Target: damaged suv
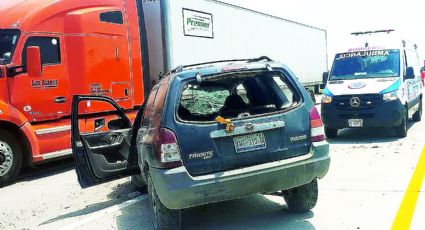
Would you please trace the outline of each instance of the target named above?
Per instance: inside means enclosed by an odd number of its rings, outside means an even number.
[[[318,196],[317,179],[325,176],[330,166],[329,147],[326,141],[321,118],[309,95],[290,70],[285,66],[267,59],[224,61],[181,67],[167,74],[152,90],[147,100],[138,113],[133,125],[116,102],[106,97],[74,95],[72,110],[72,143],[79,183],[84,188],[130,175],[139,177],[139,186],[147,186],[154,225],[158,229],[181,228],[181,210],[205,204],[239,198],[252,194],[280,192],[291,210],[301,212],[310,210],[315,206]],[[110,105],[110,111],[100,120],[86,114],[87,109],[95,107],[99,103]]]

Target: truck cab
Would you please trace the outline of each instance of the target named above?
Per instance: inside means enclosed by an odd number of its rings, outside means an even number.
[[[142,32],[145,25],[139,21],[142,10],[141,1],[107,0],[87,1],[83,0],[69,1],[41,0],[8,0],[0,3],[0,13],[2,17],[0,24],[0,185],[12,180],[19,172],[22,165],[31,165],[71,155],[70,136],[70,112],[72,95],[79,94],[106,96],[114,99],[133,119],[144,98],[144,92],[149,90],[149,86],[144,87],[144,77],[142,62]],[[88,103],[85,109],[86,114],[102,113],[108,110],[100,105]],[[86,126],[92,129],[96,124],[100,125],[105,122],[91,117]]]
[[[322,99],[322,113],[326,135],[330,138],[336,137],[339,129],[350,128],[393,128],[399,137],[405,137],[407,133],[407,123],[410,117],[415,121],[420,121],[422,113],[422,88],[420,68],[416,45],[395,35],[393,30],[354,33],[353,46],[340,53],[336,54],[331,71],[326,79],[327,83]]]

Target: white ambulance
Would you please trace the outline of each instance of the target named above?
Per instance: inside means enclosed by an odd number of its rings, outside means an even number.
[[[416,122],[421,121],[422,111],[422,88],[420,66],[416,45],[397,36],[393,30],[372,31],[353,33],[354,39],[351,47],[341,53],[336,54],[331,71],[328,75],[324,75],[325,87],[322,98],[322,114],[326,135],[330,138],[337,137],[339,129],[350,128],[369,128],[373,127],[394,129],[398,137],[405,137],[407,133],[407,124],[410,117]]]

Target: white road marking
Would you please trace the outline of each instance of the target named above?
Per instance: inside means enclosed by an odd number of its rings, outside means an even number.
[[[72,230],[84,225],[92,222],[102,217],[107,215],[118,211],[127,207],[143,200],[147,199],[149,197],[146,195],[142,195],[137,197],[119,204],[97,211],[89,215],[85,218],[71,224],[62,228],[59,229],[64,230]]]

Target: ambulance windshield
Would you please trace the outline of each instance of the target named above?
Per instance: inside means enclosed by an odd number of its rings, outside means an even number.
[[[7,29],[1,30],[0,28],[0,64],[9,64],[10,62],[20,34],[19,30],[12,29],[10,30],[5,30]]]
[[[337,54],[335,58],[330,76],[330,80],[346,80],[353,79],[376,78],[397,77],[400,73],[400,59],[399,50],[373,50],[371,51],[362,51]]]

